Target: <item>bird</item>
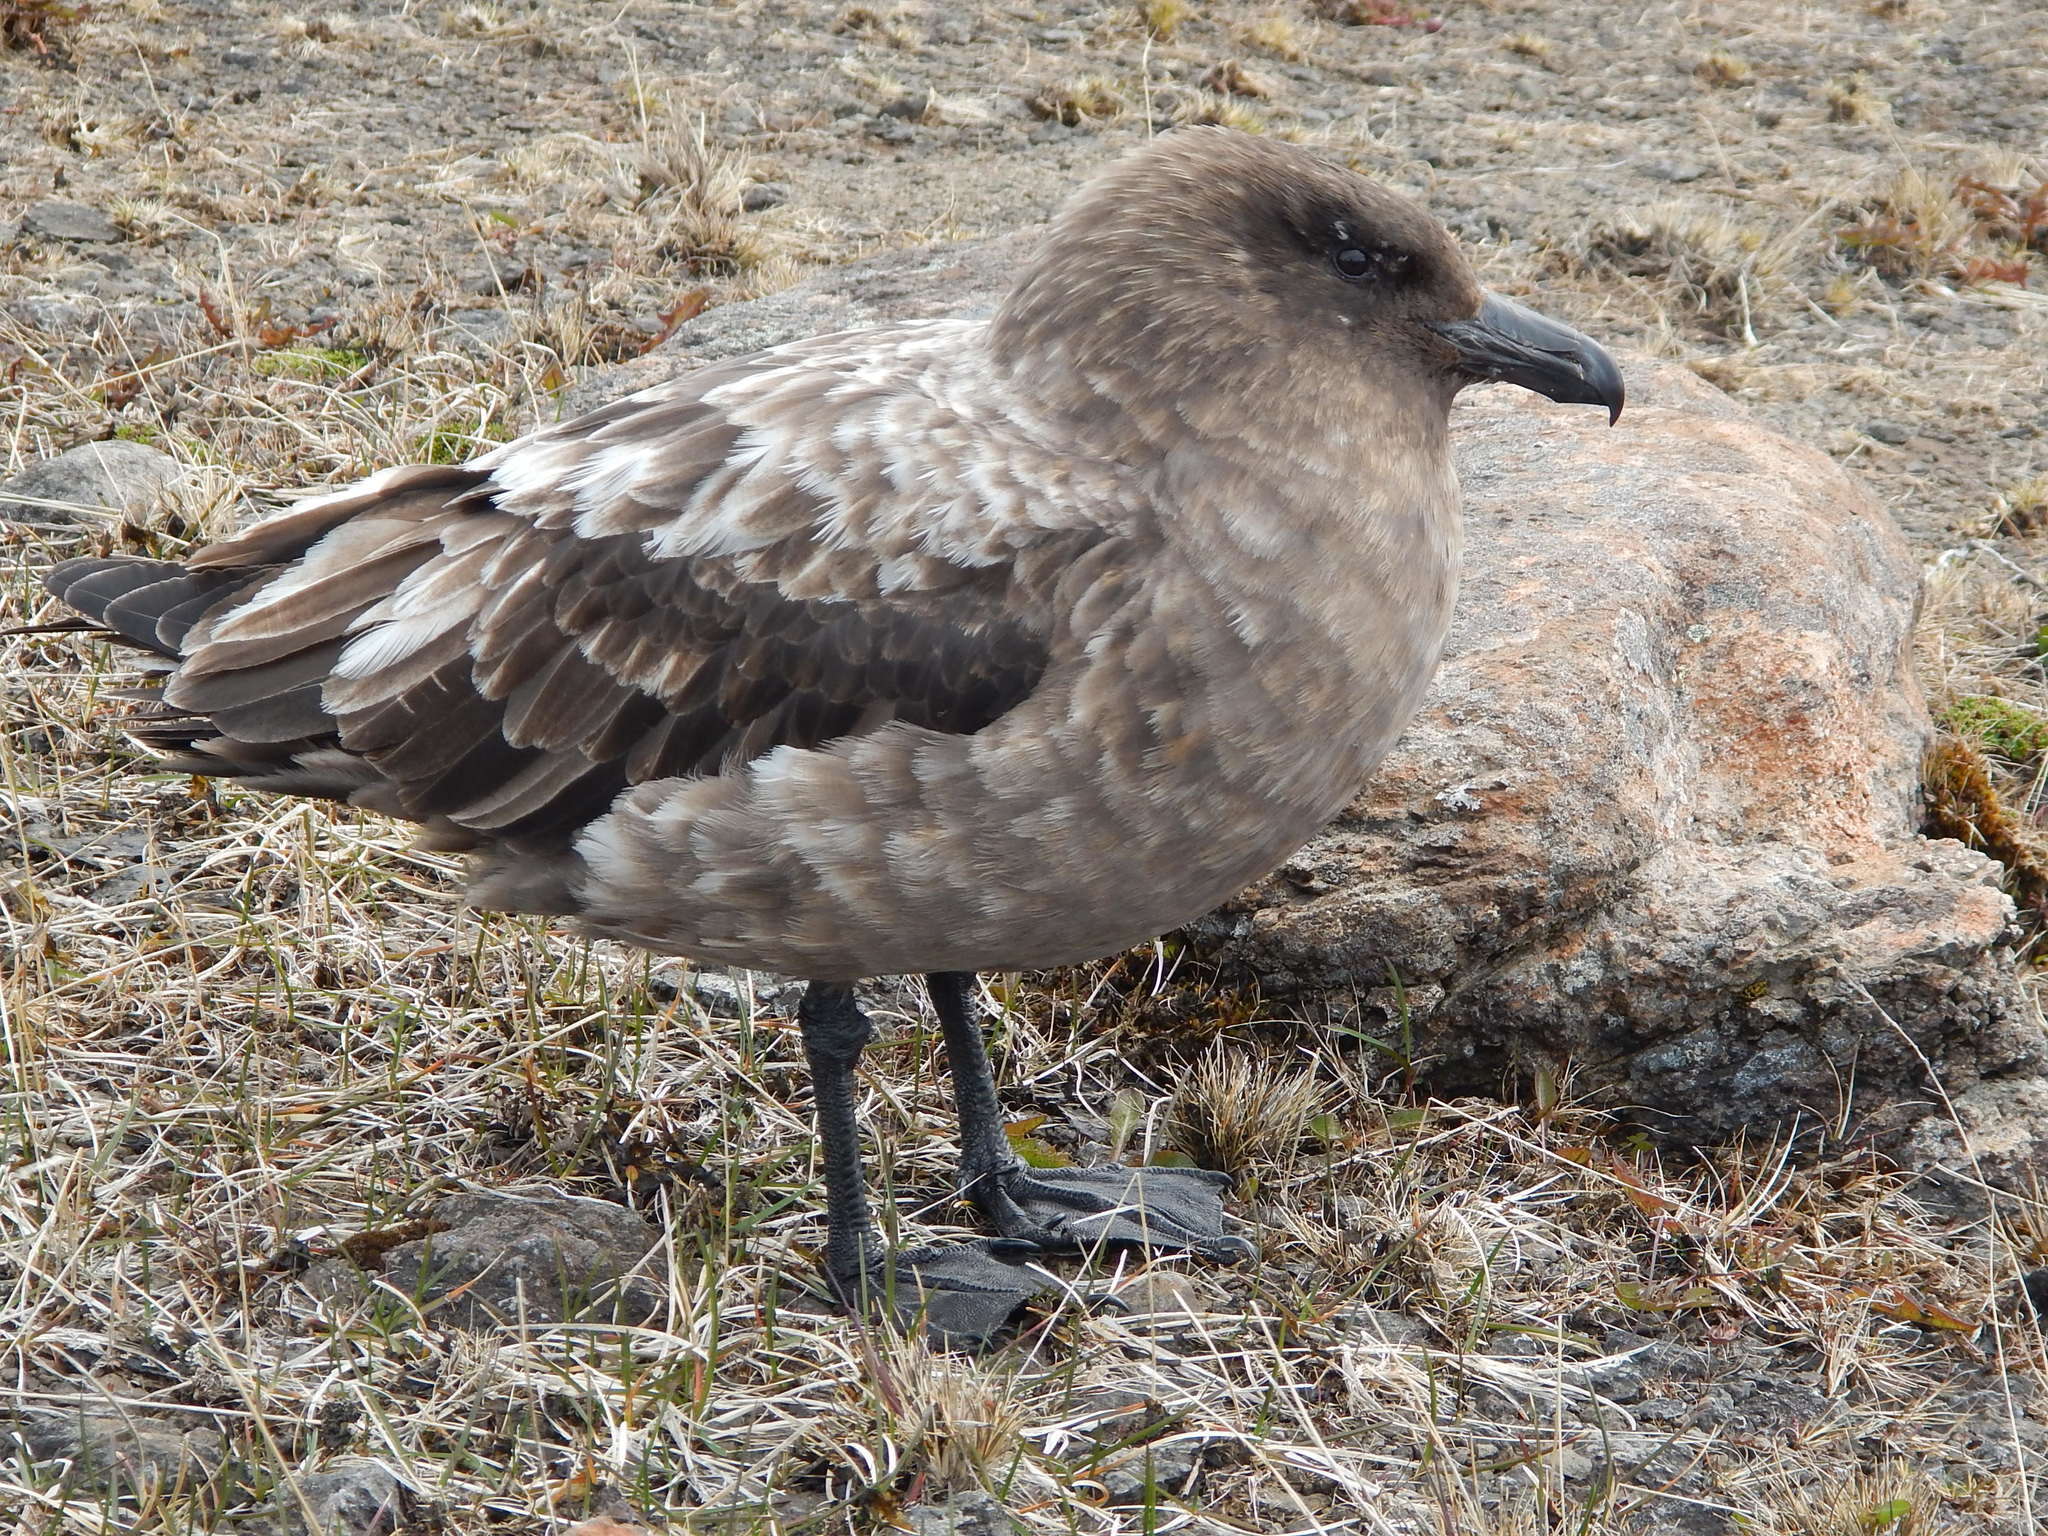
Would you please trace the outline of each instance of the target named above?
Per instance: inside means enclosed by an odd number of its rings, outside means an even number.
[[[1066,967],[1141,944],[1210,910],[1279,865],[1350,800],[1416,710],[1443,653],[1463,540],[1448,409],[1467,385],[1498,380],[1619,416],[1625,389],[1614,359],[1583,333],[1483,287],[1446,227],[1407,195],[1292,143],[1204,125],[1154,137],[1075,189],[992,312],[820,335],[712,364],[455,464],[395,466],[293,505],[179,561],[83,557],[52,568],[46,590],[96,628],[157,658],[159,689],[128,727],[167,767],[411,820],[428,846],[465,855],[474,907],[550,916],[647,951],[796,977],[826,1195],[823,1271],[841,1305],[923,1320],[938,1337],[985,1341],[1045,1286],[1041,1255],[1104,1244],[1242,1258],[1223,1205],[1225,1174],[1186,1167],[1030,1169],[1011,1149],[976,1013],[975,974]],[[959,1188],[995,1230],[981,1240],[890,1251],[879,1237],[863,1174],[854,1071],[873,1030],[855,985],[891,975],[924,976],[942,1031],[960,1122]]]

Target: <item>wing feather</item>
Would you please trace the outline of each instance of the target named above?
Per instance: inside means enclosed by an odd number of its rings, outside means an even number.
[[[919,461],[939,444],[961,452],[974,435],[932,382],[956,347],[931,340],[913,360],[865,355],[843,337],[728,363],[514,443],[470,465],[404,467],[295,507],[191,558],[189,578],[152,571],[121,584],[90,574],[93,593],[156,587],[119,611],[122,622],[182,651],[159,714],[141,726],[182,764],[209,763],[271,788],[351,800],[426,821],[446,847],[480,836],[518,847],[560,848],[631,783],[725,771],[781,746],[814,747],[898,721],[963,735],[982,729],[1031,693],[1049,663],[1059,625],[1051,597],[1058,575],[1111,535],[1099,524],[1047,516],[1025,531],[976,529],[970,501],[991,518],[1015,513],[1016,473]]]

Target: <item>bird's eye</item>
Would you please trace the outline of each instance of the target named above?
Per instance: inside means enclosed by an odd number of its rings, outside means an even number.
[[[1356,247],[1343,247],[1334,252],[1332,261],[1339,274],[1349,280],[1359,280],[1372,276],[1378,269],[1379,263],[1367,252]]]

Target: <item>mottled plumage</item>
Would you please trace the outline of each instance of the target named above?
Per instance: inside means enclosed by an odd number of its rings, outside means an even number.
[[[114,632],[173,659],[160,710],[135,731],[181,767],[411,818],[440,846],[470,851],[478,905],[559,914],[646,948],[843,984],[872,974],[1042,968],[1114,951],[1197,915],[1273,867],[1345,802],[1420,701],[1446,635],[1459,562],[1457,491],[1445,443],[1451,396],[1481,377],[1620,407],[1619,377],[1586,339],[1482,293],[1445,231],[1412,203],[1292,146],[1197,129],[1154,142],[1081,190],[992,320],[938,321],[823,337],[710,367],[457,466],[400,468],[298,506],[184,562],[75,561],[52,574],[53,592]]]

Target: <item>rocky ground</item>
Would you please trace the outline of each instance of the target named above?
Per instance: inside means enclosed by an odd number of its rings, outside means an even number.
[[[608,1508],[687,1529],[987,1529],[1114,1530],[2028,1532],[2046,1498],[2040,1339],[2008,1281],[2048,1255],[2038,1200],[1990,1221],[1869,1159],[1792,1169],[1761,1148],[1676,1166],[1568,1104],[1433,1103],[1333,1039],[1294,1033],[1238,999],[1162,994],[1153,957],[997,989],[1023,1134],[1057,1157],[1159,1145],[1247,1162],[1268,1264],[1222,1279],[1164,1265],[1119,1276],[1129,1314],[1058,1317],[983,1363],[882,1343],[835,1322],[803,1293],[815,1195],[787,1007],[449,906],[443,867],[382,826],[120,775],[118,716],[70,641],[10,639],[0,765],[19,860],[5,871],[0,1279],[0,1409],[25,1449],[0,1471],[0,1510],[28,1529],[534,1529]],[[1975,788],[1940,801],[2006,860],[2023,906],[2048,890],[2032,819],[2047,749],[2039,531],[2048,503],[2048,62],[2032,1],[1598,6],[1363,0],[1010,5],[363,4],[322,9],[0,0],[0,475],[85,443],[168,453],[180,486],[108,520],[104,481],[44,478],[7,491],[6,613],[35,614],[32,573],[57,556],[110,545],[173,550],[235,521],[270,489],[338,479],[398,458],[456,458],[551,415],[578,369],[635,358],[696,315],[886,248],[959,240],[1040,220],[1087,169],[1170,123],[1201,119],[1297,138],[1425,196],[1471,246],[1490,279],[1618,345],[1671,358],[1866,480],[1933,570],[1921,670]],[[529,1270],[573,1281],[548,1305],[434,1288],[422,1243],[464,1251],[519,1218],[445,1204],[484,1189],[610,1201],[586,1229],[562,1214]],[[948,1123],[908,999],[868,1089],[906,1191],[935,1186]],[[638,1265],[629,1327],[589,1307],[604,1275]]]

